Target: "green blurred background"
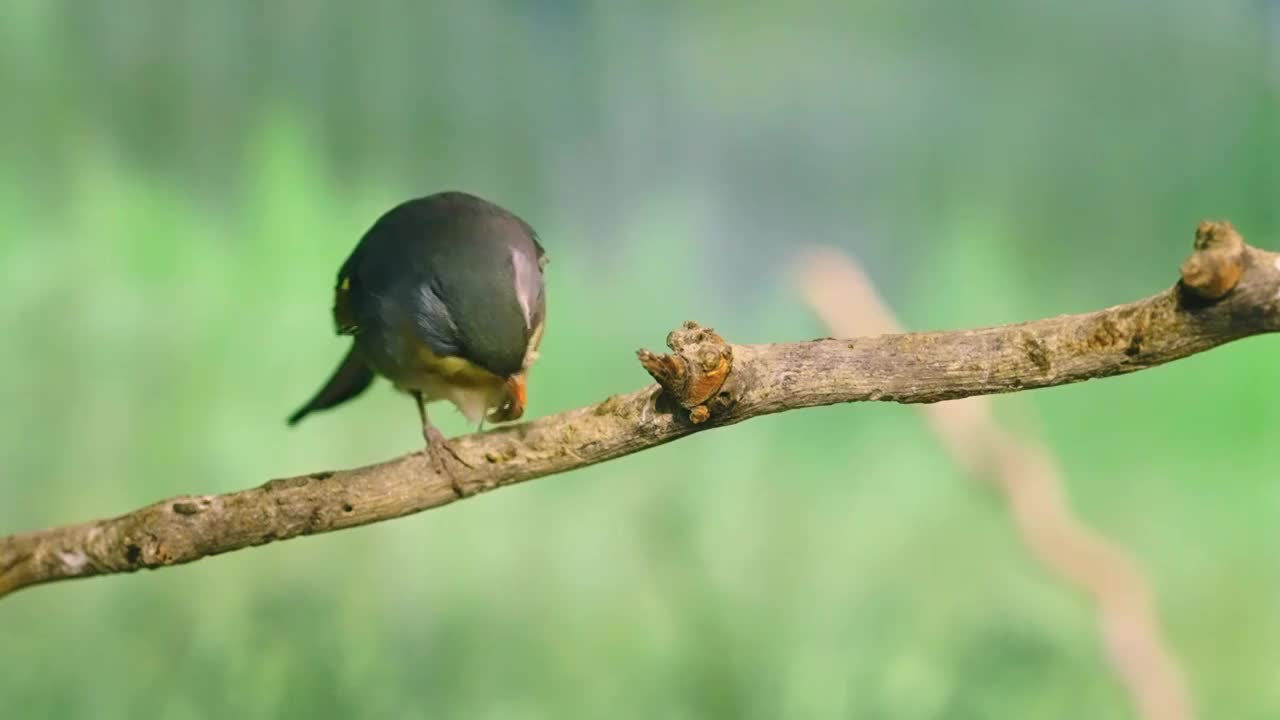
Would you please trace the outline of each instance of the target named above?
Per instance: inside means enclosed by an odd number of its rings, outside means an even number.
[[[413,404],[385,387],[289,431],[282,420],[318,386],[344,351],[328,317],[334,271],[375,216],[406,197],[465,188],[515,210],[538,228],[551,255],[548,335],[530,387],[532,417],[583,405],[648,382],[631,353],[691,317],[740,342],[801,340],[827,334],[799,296],[787,264],[808,244],[830,244],[858,257],[911,328],[961,328],[1094,309],[1159,291],[1172,283],[1200,219],[1230,218],[1253,243],[1280,249],[1280,13],[1264,2],[975,0],[970,2],[445,2],[10,0],[0,6],[0,534],[110,515],[174,494],[232,491],[288,474],[369,463],[419,447]],[[999,501],[955,468],[913,408],[854,404],[773,416],[407,519],[235,553],[184,567],[34,588],[0,601],[0,715],[6,718],[1032,718],[1130,718],[1135,715],[1105,658],[1090,605],[1028,557]],[[1277,339],[1260,337],[1134,376],[998,398],[998,414],[1060,455],[1072,501],[1087,521],[1133,552],[1153,583],[1166,629],[1204,718],[1280,718],[1280,382]],[[450,434],[468,430],[455,411],[435,413]]]

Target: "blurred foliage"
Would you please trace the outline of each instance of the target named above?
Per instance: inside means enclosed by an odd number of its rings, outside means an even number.
[[[418,446],[413,404],[385,388],[288,431],[282,419],[322,381],[343,350],[327,318],[333,272],[373,217],[403,198],[447,188],[466,188],[514,209],[539,228],[552,255],[549,332],[530,386],[533,417],[588,403],[647,381],[630,353],[692,317],[743,343],[804,339],[825,334],[791,287],[786,262],[812,242],[841,246],[865,262],[906,323],[922,329],[986,325],[1119,303],[1168,286],[1201,218],[1231,218],[1254,243],[1277,248],[1280,137],[1276,17],[1265,2],[1028,1],[723,3],[459,2],[16,0],[0,5],[0,386],[0,533],[115,514],[171,494],[230,491],[286,474],[372,462]],[[1129,718],[1133,713],[1104,659],[1089,607],[1027,558],[996,501],[952,467],[911,408],[861,405],[782,414],[409,519],[237,553],[177,569],[28,590],[0,603],[0,714],[13,718],[415,717],[516,718],[614,717]],[[1052,444],[1067,468],[1073,501],[1089,521],[1132,550],[1153,580],[1168,631],[1205,717],[1251,720],[1280,716],[1280,511],[1276,339],[1262,337],[1135,376],[999,398],[1003,418]]]

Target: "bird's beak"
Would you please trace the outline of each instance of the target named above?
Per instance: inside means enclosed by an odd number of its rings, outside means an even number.
[[[526,376],[521,373],[510,377],[505,381],[505,403],[490,415],[490,420],[497,422],[507,422],[519,419],[523,414],[527,402],[526,387]]]
[[[507,383],[508,391],[512,404],[513,419],[519,418],[523,413],[527,400],[526,378],[523,374],[519,374],[508,379]]]

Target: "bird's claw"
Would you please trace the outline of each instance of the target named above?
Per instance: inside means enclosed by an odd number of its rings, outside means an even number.
[[[423,427],[423,438],[428,451],[447,445],[447,441],[440,430],[433,425],[426,423]]]
[[[467,467],[471,467],[453,449],[441,432],[432,425],[424,426],[423,433],[426,445],[424,452],[430,461],[433,470],[436,474],[447,477],[456,496],[462,498],[468,495],[459,481],[456,474],[450,466],[450,461],[455,462]]]

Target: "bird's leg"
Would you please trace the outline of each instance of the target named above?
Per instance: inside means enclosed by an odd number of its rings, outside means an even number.
[[[454,452],[443,435],[429,420],[426,407],[426,399],[420,391],[413,391],[413,395],[416,401],[422,426],[423,437],[426,445],[425,451],[431,461],[434,470],[439,474],[447,476],[455,493],[459,498],[464,497],[463,489],[454,474],[449,468],[443,453],[449,453],[456,460],[465,464]]]
[[[442,434],[429,420],[426,407],[426,401],[422,393],[418,391],[413,391],[413,395],[416,401],[421,423],[424,441],[429,450],[430,449],[446,442]]]

